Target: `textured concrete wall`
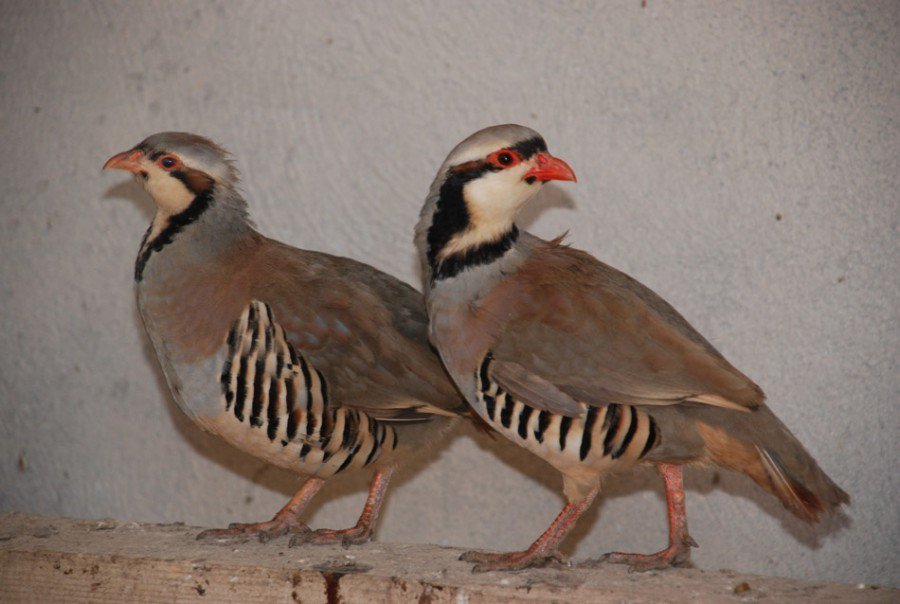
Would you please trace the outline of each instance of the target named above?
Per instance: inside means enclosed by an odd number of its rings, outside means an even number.
[[[647,283],[674,304],[726,355],[767,390],[773,408],[854,499],[847,519],[816,533],[787,515],[778,503],[740,476],[690,471],[688,506],[698,565],[810,578],[900,583],[898,490],[898,235],[900,162],[900,6],[897,2],[703,3],[628,0],[604,3],[450,3],[86,2],[6,2],[0,22],[0,325],[0,510],[216,525],[271,516],[297,484],[295,478],[228,449],[186,422],[169,399],[135,312],[131,282],[132,259],[150,216],[150,203],[125,175],[100,173],[103,160],[157,130],[184,129],[212,136],[235,152],[260,230],[296,245],[358,257],[414,283],[417,279],[410,231],[435,170],[452,146],[476,128],[508,120],[534,126],[579,174],[579,184],[551,189],[531,209],[526,225],[545,237],[570,229],[570,240]],[[390,495],[379,538],[507,549],[526,545],[551,521],[561,504],[559,475],[518,449],[463,432],[431,461],[407,472]],[[587,515],[566,548],[582,558],[615,549],[651,550],[666,540],[659,482],[648,472],[607,481],[604,498]],[[360,510],[365,476],[328,485],[310,518],[315,525],[348,524]]]

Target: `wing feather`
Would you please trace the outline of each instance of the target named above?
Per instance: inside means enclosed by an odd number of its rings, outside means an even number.
[[[266,302],[285,331],[288,341],[308,358],[327,378],[331,403],[359,409],[377,419],[401,422],[417,421],[439,415],[457,415],[463,402],[427,340],[427,319],[421,294],[402,282],[369,266],[349,259],[300,250],[270,240],[249,266],[252,297]]]
[[[610,403],[656,405],[694,403],[747,411],[759,406],[765,398],[761,389],[735,368],[668,303],[637,281],[580,251],[546,241],[504,286],[500,286],[485,301],[485,314],[502,317],[504,308],[513,308],[491,350],[500,373],[496,379],[534,404],[571,413],[573,401],[595,404]]]

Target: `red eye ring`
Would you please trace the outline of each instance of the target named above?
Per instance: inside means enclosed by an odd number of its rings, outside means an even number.
[[[501,169],[509,168],[518,164],[522,159],[516,151],[509,149],[502,149],[491,154],[487,159],[489,163]]]
[[[170,155],[165,155],[159,158],[156,163],[162,168],[168,171],[170,171],[176,168],[181,164],[179,160],[176,156],[168,154]]]

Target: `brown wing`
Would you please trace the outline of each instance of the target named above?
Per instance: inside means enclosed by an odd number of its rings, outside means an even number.
[[[250,296],[269,304],[277,322],[285,329],[288,341],[307,357],[326,378],[331,403],[360,409],[379,419],[414,420],[427,415],[454,415],[463,409],[463,402],[427,340],[427,320],[421,294],[398,280],[369,266],[349,259],[298,250],[268,239],[247,265],[247,277],[251,281]]]
[[[688,401],[742,410],[758,407],[765,399],[761,389],[728,362],[675,309],[642,284],[586,254],[551,242],[541,246],[513,278],[509,287],[500,286],[486,304],[499,308],[508,303],[517,308],[491,351],[497,360],[515,362],[520,369],[493,373],[515,395],[524,376],[530,373],[536,376],[529,384],[532,390],[542,380],[579,401],[598,404],[609,403],[667,405]],[[536,405],[538,400],[523,394]],[[544,396],[553,398],[549,390]]]

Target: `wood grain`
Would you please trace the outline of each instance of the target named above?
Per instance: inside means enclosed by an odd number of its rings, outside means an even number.
[[[728,571],[674,570],[659,573],[629,574],[623,567],[604,565],[593,568],[550,567],[515,573],[471,574],[469,565],[458,561],[459,550],[435,546],[373,543],[347,550],[334,546],[288,549],[286,538],[267,543],[200,543],[195,540],[197,529],[180,525],[151,525],[108,520],[88,521],[10,513],[0,516],[0,602],[292,602],[340,604],[385,602],[452,603],[525,602],[704,602],[755,601],[766,597],[776,601],[807,602],[830,600],[845,602],[900,601],[900,590],[801,581],[741,574]]]

